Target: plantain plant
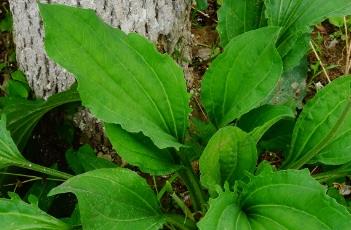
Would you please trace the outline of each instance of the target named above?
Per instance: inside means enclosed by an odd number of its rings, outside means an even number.
[[[103,23],[93,11],[58,5],[39,4],[45,27],[45,47],[49,57],[75,75],[78,84],[78,91],[83,104],[99,119],[104,123],[106,134],[119,155],[128,163],[153,176],[174,175],[182,180],[190,193],[192,207],[188,207],[172,193],[171,179],[157,195],[142,177],[129,169],[114,167],[89,167],[90,171],[73,176],[29,163],[20,153],[6,128],[5,115],[0,121],[0,167],[11,165],[34,169],[66,181],[50,191],[49,196],[65,193],[74,193],[78,200],[80,219],[83,229],[160,229],[165,225],[174,229],[295,229],[347,229],[351,223],[351,215],[345,206],[326,194],[326,189],[320,182],[345,176],[351,171],[351,76],[343,76],[328,85],[307,102],[299,115],[291,104],[271,103],[277,84],[300,64],[306,52],[311,26],[327,17],[344,15],[351,11],[351,4],[348,0],[316,1],[241,0],[237,1],[224,1],[219,12],[219,31],[224,52],[214,60],[205,74],[201,86],[201,99],[209,120],[202,122],[190,119],[190,96],[187,90],[182,70],[168,55],[159,53],[151,42],[135,33],[126,34]],[[70,229],[74,227],[42,211],[34,204],[26,204],[16,194],[11,194],[11,199],[0,199],[0,229]],[[274,126],[284,130],[281,120],[292,123],[293,130],[289,146],[279,146],[285,150],[283,163],[278,171],[266,161],[258,162],[260,152],[257,148]],[[184,214],[166,212],[160,202],[166,191],[170,193]],[[321,165],[331,169],[311,177],[307,165]],[[194,145],[197,140],[193,134],[194,130],[203,141],[200,155]],[[192,162],[199,160],[199,177],[192,167]],[[194,125],[189,132],[189,119]]]

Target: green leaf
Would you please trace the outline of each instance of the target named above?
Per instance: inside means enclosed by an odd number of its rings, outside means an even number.
[[[279,32],[279,28],[275,27],[267,27],[244,33],[231,40],[225,48],[224,52],[214,60],[206,73],[202,82],[202,92],[201,97],[206,110],[212,122],[218,127],[222,127],[243,115],[253,109],[263,104],[268,95],[272,92],[282,72],[282,61],[275,47],[274,42]]]
[[[249,133],[254,139],[257,143],[269,128],[270,128],[281,119],[291,118],[295,118],[294,112],[291,108],[286,106],[281,106],[265,105],[253,110],[246,114],[241,117],[237,125],[240,128],[244,131]]]
[[[217,29],[219,33],[220,37],[221,46],[224,47],[228,44],[231,39],[241,34],[261,27],[267,23],[263,15],[264,11],[264,7],[263,0],[225,0],[222,5],[218,11],[218,25]]]
[[[195,0],[196,2],[196,8],[199,10],[203,10],[207,9],[208,5],[208,4],[207,0]]]
[[[307,163],[311,160],[320,162],[326,164],[336,165],[345,163],[351,160],[351,118],[350,114],[351,106],[351,76],[338,78],[328,85],[322,90],[311,100],[306,104],[296,123],[293,134],[290,151],[287,158],[284,163],[284,167],[289,167],[298,168]]]
[[[203,186],[209,189],[212,194],[215,185],[223,186],[227,182],[233,186],[235,181],[240,179],[245,176],[245,171],[253,172],[255,168],[257,160],[257,154],[255,142],[249,135],[238,128],[229,126],[219,130],[210,140],[203,153],[200,158],[199,162],[201,175],[201,182]]]
[[[68,179],[71,175],[49,168],[32,163],[24,158],[19,151],[16,145],[12,139],[10,133],[6,128],[6,117],[3,113],[0,120],[0,169],[10,166],[14,166],[29,169],[59,178]]]
[[[6,119],[5,115],[1,115],[0,126],[0,169],[3,168],[19,163],[26,163],[27,161],[21,154],[17,148],[16,144],[13,141],[11,137],[10,133],[6,128]]]
[[[95,151],[88,145],[82,145],[84,146],[80,147],[78,151],[74,151],[73,149],[69,149],[65,154],[67,162],[68,163],[70,168],[77,174],[79,174],[97,169],[104,168],[114,168],[118,166],[112,162],[107,160],[103,158],[97,157]]]
[[[30,89],[28,85],[23,83],[19,81],[11,80],[10,79],[7,83],[6,92],[7,96],[10,97],[20,97],[26,99],[29,95]]]
[[[0,198],[0,229],[5,230],[12,230],[17,229],[26,230],[26,229],[30,230],[34,229],[51,230],[55,229],[60,230],[71,229],[71,227],[63,222],[47,214],[34,205],[23,202],[17,194],[10,193],[11,199],[6,199]]]
[[[164,175],[172,173],[178,170],[181,166],[177,164],[173,155],[172,154],[171,149],[160,149],[155,146],[150,139],[146,137],[141,134],[133,134],[128,132],[124,130],[118,125],[105,123],[106,134],[111,142],[114,148],[121,157],[127,162],[140,168],[141,171],[155,175]]]
[[[119,168],[113,169],[100,169],[82,174],[71,178],[51,191],[49,195],[71,192],[77,195],[83,229],[117,229],[121,230],[138,229],[146,229],[153,230],[160,229],[165,222],[165,218],[161,212],[159,203],[155,195],[148,185],[145,180],[135,173],[130,170]]]
[[[93,10],[86,10],[58,5],[48,5],[40,4],[40,11],[44,21],[45,29],[45,45],[48,55],[59,64],[74,74],[78,82],[78,89],[84,105],[98,118],[107,123],[120,124],[126,131],[135,133],[140,132],[149,137],[160,148],[174,147],[179,149],[182,145],[188,124],[188,116],[190,112],[189,99],[182,70],[169,56],[159,53],[153,45],[143,37],[134,33],[126,35],[118,29],[114,29],[106,24],[97,16]]]
[[[12,79],[23,83],[28,85],[26,78],[24,74],[24,73],[19,70],[17,70],[11,73],[11,77]]]
[[[11,14],[9,13],[10,12],[6,13],[4,18],[0,20],[0,32],[10,32],[12,30],[12,26],[13,22]]]
[[[30,136],[32,131],[41,118],[48,112],[53,109],[59,106],[68,103],[81,101],[78,94],[74,86],[69,90],[52,96],[46,101],[40,99],[32,101],[21,98],[8,97],[4,97],[0,98],[0,108],[2,109],[1,113],[6,114],[7,120],[7,127],[10,131],[13,138],[19,149],[22,150],[25,146]]]
[[[349,15],[351,11],[351,2],[348,0],[337,0],[333,1],[317,0],[311,1],[281,0],[265,0],[266,10],[266,16],[268,20],[268,25],[273,26],[278,26],[283,27],[282,33],[278,42],[278,49],[282,57],[292,54],[295,55],[294,60],[290,60],[286,63],[284,57],[285,68],[287,70],[297,65],[305,54],[305,52],[299,52],[301,45],[300,41],[304,41],[304,46],[308,46],[309,39],[300,39],[311,32],[311,26],[321,22],[329,17]],[[294,52],[288,53],[294,48]],[[295,56],[298,52],[300,56]]]
[[[309,174],[308,170],[302,171],[293,170],[273,172],[267,170],[257,176],[254,176],[248,184],[244,186],[242,193],[238,195],[236,193],[227,191],[220,194],[216,199],[210,200],[210,208],[206,215],[198,224],[200,230],[225,229],[239,230],[248,229],[256,230],[261,229],[279,230],[284,229],[292,229],[290,230],[305,228],[310,230],[329,229],[348,229],[351,223],[351,216],[345,208],[330,197],[326,195],[326,191],[317,181],[313,180]]]
[[[37,198],[38,202],[38,207],[42,210],[47,212],[51,206],[53,202],[54,198],[52,197],[47,197],[47,195],[51,189],[57,186],[58,182],[57,181],[41,180],[42,181],[37,181],[33,183],[31,187],[28,190],[24,199],[24,200],[29,201],[31,196],[35,196]]]

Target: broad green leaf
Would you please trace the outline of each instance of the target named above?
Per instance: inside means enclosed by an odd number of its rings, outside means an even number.
[[[71,229],[71,227],[63,222],[47,214],[41,210],[33,204],[29,204],[22,201],[18,195],[13,193],[14,194],[10,194],[11,199],[6,199],[0,198],[0,229],[5,230],[12,230],[16,229],[27,230],[39,229],[46,230],[60,230]]]
[[[276,230],[287,229],[291,230],[306,229],[312,230],[329,229],[348,229],[351,223],[351,215],[345,208],[330,197],[326,195],[326,189],[310,176],[308,170],[300,171],[294,170],[271,172],[266,170],[257,176],[252,177],[250,182],[246,185],[244,185],[243,190],[239,195],[233,192],[226,191],[221,193],[217,198],[210,201],[210,208],[206,215],[198,224],[200,230],[225,229],[238,230],[256,230],[265,229]]]
[[[113,169],[100,169],[88,172],[71,178],[59,186],[53,189],[49,194],[50,195],[72,192],[77,196],[78,200],[83,229],[116,229],[120,230],[139,229],[146,229],[153,230],[160,229],[165,222],[165,218],[161,212],[159,203],[154,193],[143,178],[130,170],[119,168]]]
[[[236,180],[240,179],[244,176],[246,171],[253,172],[255,168],[257,160],[257,154],[255,142],[248,134],[236,127],[229,126],[219,130],[210,140],[203,153],[200,158],[199,165],[200,165],[201,181],[202,185],[210,190],[210,192],[214,192],[215,185],[223,186],[227,182],[232,186]]]
[[[43,18],[45,29],[45,45],[48,55],[58,63],[74,74],[78,82],[78,90],[84,105],[98,118],[105,122],[121,125],[126,131],[136,133],[141,132],[150,138],[160,148],[174,147],[179,149],[182,145],[188,124],[188,116],[190,112],[189,99],[182,70],[169,56],[158,53],[154,45],[141,36],[134,33],[126,35],[118,29],[113,28],[104,23],[92,10],[87,10],[58,5],[48,5],[40,4],[40,11]]]
[[[196,4],[196,8],[199,10],[204,10],[208,7],[208,3],[207,0],[195,0]]]
[[[76,151],[72,150],[74,149],[69,149],[65,154],[67,162],[70,168],[77,174],[79,174],[97,169],[104,168],[114,168],[118,166],[112,162],[107,160],[103,158],[97,157],[95,151],[88,145],[84,145],[81,147]]]
[[[222,127],[262,104],[268,96],[273,90],[282,72],[282,61],[275,47],[274,42],[277,37],[280,29],[276,27],[266,27],[260,29],[244,33],[231,40],[225,48],[224,52],[214,60],[206,73],[202,82],[202,90],[201,98],[210,119],[217,127]]]
[[[14,142],[11,137],[10,133],[6,128],[6,119],[5,115],[2,115],[0,121],[0,169],[3,168],[16,164],[21,163],[26,163],[27,161],[21,154],[17,148],[16,144]]]
[[[257,143],[265,133],[271,127],[280,120],[286,118],[295,118],[294,112],[291,108],[286,106],[281,106],[265,105],[253,110],[246,114],[241,117],[239,121],[237,126],[244,131],[249,133],[254,139]]]
[[[266,24],[266,21],[264,17],[264,5],[263,0],[225,0],[222,5],[218,11],[218,25],[217,29],[219,33],[220,37],[221,46],[224,47],[228,44],[231,39],[245,32],[259,28]]]
[[[124,130],[118,125],[105,123],[106,134],[111,142],[114,148],[121,157],[130,164],[139,167],[141,171],[155,175],[164,175],[172,173],[178,170],[181,166],[176,163],[176,160],[172,154],[171,149],[160,149],[155,146],[150,139],[146,137],[141,134],[133,134],[128,132]]]
[[[349,15],[351,11],[351,2],[348,0],[336,0],[332,1],[318,0],[264,0],[266,8],[266,16],[268,20],[268,25],[273,26],[279,26],[283,28],[282,33],[278,42],[278,50],[283,57],[291,54],[295,55],[294,60],[289,60],[287,64],[284,57],[285,69],[289,69],[297,65],[301,59],[305,54],[305,52],[299,52],[301,46],[300,42],[304,41],[304,47],[308,46],[308,40],[302,39],[312,32],[310,27],[320,22],[329,17]],[[288,53],[294,48],[294,52]],[[298,52],[300,56],[295,56]]]
[[[6,114],[7,120],[7,127],[10,131],[13,138],[19,149],[21,150],[25,147],[26,143],[30,136],[32,131],[41,118],[48,112],[53,109],[59,106],[68,103],[81,101],[78,94],[74,86],[72,89],[52,96],[46,101],[40,99],[32,101],[21,98],[7,97],[0,98],[0,103],[1,113]]]
[[[345,163],[351,160],[351,116],[350,112],[351,108],[351,77],[347,76],[335,80],[318,93],[315,97],[306,104],[296,123],[293,134],[290,151],[287,158],[284,163],[285,167],[298,168],[307,163],[311,160],[320,162],[326,164],[336,165]]]
[[[199,230],[215,230],[219,229],[238,230],[253,230],[250,225],[249,219],[245,214],[243,210],[241,210],[237,200],[237,196],[234,192],[226,191],[221,193],[220,193],[218,197],[214,199],[210,199],[209,203],[210,207],[204,218],[202,218],[198,224]]]

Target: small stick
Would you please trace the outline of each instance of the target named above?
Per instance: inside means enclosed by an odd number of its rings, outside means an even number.
[[[328,81],[329,84],[331,81],[329,76],[324,66],[324,65],[321,60],[312,42],[313,41],[310,41],[310,45],[318,61],[319,61],[323,71]]]
[[[197,9],[195,8],[197,7],[192,6],[192,9],[204,16],[210,19],[216,23],[218,23],[218,21],[210,17],[211,16],[207,14],[202,11],[201,11]]]

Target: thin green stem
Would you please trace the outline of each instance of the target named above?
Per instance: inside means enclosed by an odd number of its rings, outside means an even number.
[[[38,172],[55,177],[67,180],[68,179],[72,177],[72,175],[66,173],[53,169],[49,168],[39,165],[29,162],[23,163],[25,162],[21,162],[14,165],[18,167],[24,168]]]
[[[177,176],[175,173],[170,179],[166,181],[166,183],[162,188],[157,195],[157,199],[160,201],[164,195],[167,191],[167,181],[170,184],[172,184],[175,180],[177,177]]]
[[[175,214],[166,214],[166,219],[167,223],[171,224],[171,225],[175,226],[179,229],[184,230],[196,230],[197,228],[195,222],[191,221],[190,219],[186,218],[183,216]]]
[[[181,178],[189,191],[193,206],[195,211],[204,211],[203,209],[206,203],[202,189],[198,179],[194,174],[193,170],[191,168],[187,167],[178,171],[178,174]]]
[[[22,174],[16,173],[1,172],[0,171],[0,175],[4,175],[17,176],[24,177],[33,178],[37,178],[37,176],[31,175]]]
[[[192,213],[188,207],[186,205],[183,200],[179,198],[175,192],[174,191],[171,195],[171,196],[173,200],[182,210],[186,217],[187,218],[191,219],[192,221],[196,221],[195,220]]]

